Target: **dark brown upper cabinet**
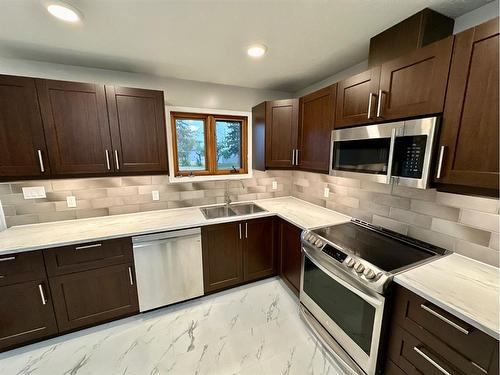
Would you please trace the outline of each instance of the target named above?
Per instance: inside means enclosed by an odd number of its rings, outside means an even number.
[[[105,86],[113,148],[113,159],[116,172],[125,173],[152,173],[159,172],[168,173],[167,158],[166,133],[163,91],[159,91],[111,86]]]
[[[375,115],[377,102],[377,95],[379,87],[380,71],[380,65],[367,71],[363,72],[339,82],[337,92],[336,107],[335,128],[339,128],[361,124],[364,124],[376,121]]]
[[[48,159],[42,123],[35,84],[35,80],[31,78],[0,75],[0,179],[31,177],[44,177],[50,175],[50,167]]]
[[[108,119],[104,85],[37,79],[36,82],[47,143],[52,175],[54,177],[65,177],[104,174],[112,171],[111,154],[112,150]]]
[[[253,168],[260,170],[264,170],[267,168],[293,168],[296,163],[296,158],[298,139],[298,123],[299,103],[299,99],[286,99],[284,100],[279,100],[264,102],[256,106],[252,109],[253,129]]]
[[[296,164],[300,169],[319,172],[328,173],[329,169],[330,140],[335,114],[335,103],[337,88],[337,83],[300,98],[299,148],[296,157]]]
[[[491,195],[498,195],[499,183],[499,54],[499,19],[497,18],[456,35],[440,139],[439,160],[443,162],[438,167],[435,181],[441,184],[448,184],[456,186],[439,186],[440,190],[460,191],[478,191],[485,189],[484,193]]]
[[[443,109],[454,37],[449,37],[416,50],[409,54],[382,64],[381,69],[379,93],[380,106],[377,110],[376,116],[382,120],[387,120],[441,113]]]

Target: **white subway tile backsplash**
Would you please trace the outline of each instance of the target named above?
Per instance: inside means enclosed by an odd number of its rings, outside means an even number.
[[[435,217],[440,218],[446,219],[452,221],[457,221],[459,218],[460,210],[457,208],[438,205],[434,202],[412,199],[410,207],[411,211]]]
[[[416,226],[428,229],[431,227],[432,217],[415,213],[410,211],[392,207],[390,209],[390,217],[399,221]]]
[[[415,238],[419,240],[427,242],[440,247],[444,248],[448,250],[453,250],[454,242],[455,242],[455,238],[445,234],[436,232],[426,229],[413,226],[410,226],[408,232],[408,236]]]
[[[399,221],[384,217],[376,215],[373,215],[373,224],[376,225],[389,229],[402,234],[407,235],[409,226],[406,224],[402,223]]]
[[[500,252],[491,248],[470,243],[462,240],[457,239],[454,247],[454,251],[462,255],[473,258],[480,258],[483,262],[494,266],[499,267]]]
[[[491,235],[489,245],[489,247],[496,250],[500,250],[499,244],[500,240],[500,234],[496,232],[492,232]]]
[[[489,244],[491,233],[483,230],[473,228],[457,223],[449,221],[443,219],[433,218],[431,228],[434,231],[442,233],[477,244],[484,246],[488,246]]]
[[[497,214],[492,214],[486,213],[479,211],[466,209],[462,209],[459,221],[464,224],[474,227],[494,232],[500,232],[499,226],[500,222],[499,220],[500,216]]]
[[[436,203],[444,205],[454,207],[471,209],[485,212],[494,213],[498,213],[499,201],[496,199],[462,195],[455,194],[449,193],[437,192],[436,199]]]

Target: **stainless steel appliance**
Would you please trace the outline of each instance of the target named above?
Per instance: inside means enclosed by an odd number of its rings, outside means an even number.
[[[204,295],[201,238],[201,228],[190,229],[140,236],[132,238],[139,303],[139,308],[141,312]]]
[[[331,144],[331,152],[330,175],[345,177],[353,177],[387,184],[392,183],[399,185],[426,189],[429,184],[431,177],[431,167],[437,135],[438,117],[425,118],[336,130],[332,131]]]
[[[379,347],[385,308],[387,288],[396,273],[450,252],[444,249],[354,219],[349,222],[302,233],[302,265],[300,291],[301,315],[315,333],[348,370],[355,374],[376,374],[378,369]]]

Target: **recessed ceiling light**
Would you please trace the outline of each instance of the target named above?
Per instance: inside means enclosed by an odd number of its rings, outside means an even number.
[[[256,58],[262,57],[266,52],[267,51],[267,47],[264,45],[260,44],[258,45],[253,45],[248,48],[247,53],[250,56]]]
[[[57,1],[52,2],[48,2],[46,5],[48,12],[55,17],[61,20],[68,22],[75,23],[80,21],[83,17],[80,11],[68,4],[63,2]]]

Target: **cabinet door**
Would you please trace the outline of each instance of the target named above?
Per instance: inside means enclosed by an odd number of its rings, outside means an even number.
[[[206,293],[224,289],[243,282],[242,252],[243,244],[243,227],[242,223],[229,223],[207,226],[202,228],[202,243],[203,267],[204,289]]]
[[[369,70],[346,79],[338,83],[336,105],[335,128],[340,128],[348,126],[370,123],[375,121],[376,109],[380,75],[380,65]]]
[[[380,94],[381,107],[378,116],[382,120],[394,119],[440,113],[443,109],[450,63],[453,41],[453,36],[416,50],[409,54],[381,65]]]
[[[28,342],[38,339],[56,334],[58,331],[55,319],[49,290],[45,279],[32,281],[23,283],[0,287],[0,351]]]
[[[300,286],[301,262],[302,255],[301,254],[301,246],[300,239],[301,229],[283,220],[281,223],[280,238],[281,236],[281,264],[280,275],[293,292],[297,295],[299,294]]]
[[[55,313],[60,331],[66,331],[93,325],[121,317],[133,314],[138,312],[138,301],[134,275],[133,265],[129,263],[59,276],[54,277],[50,279],[50,286],[53,296]]]
[[[38,79],[36,82],[49,154],[52,176],[90,175],[104,174],[113,170],[110,162],[111,154],[111,143],[104,90],[104,86],[95,84],[44,80]]]
[[[298,129],[298,99],[289,99],[285,100],[278,100],[266,103],[266,166],[272,168],[293,168],[293,154],[297,147]]]
[[[497,18],[475,28],[467,30],[457,35],[453,55],[440,140],[440,145],[444,152],[444,156],[440,178],[435,178],[436,182],[472,187],[498,190],[499,170],[499,56],[499,24]]]
[[[243,259],[244,281],[248,281],[274,275],[275,271],[275,260],[276,260],[274,248],[274,218],[263,218],[244,222],[244,226],[243,230],[245,239],[244,244]]]
[[[300,121],[299,150],[298,165],[301,169],[326,173],[329,171],[330,147],[331,131],[333,128],[335,105],[335,100],[337,85],[335,84],[308,95],[300,99]]]
[[[143,173],[168,172],[167,163],[166,128],[164,105],[164,95],[162,91],[106,86],[106,93],[112,138],[114,163],[117,171],[123,173]]]
[[[42,123],[34,79],[30,78],[0,75],[0,179],[7,177],[30,177],[49,176],[49,166]]]

